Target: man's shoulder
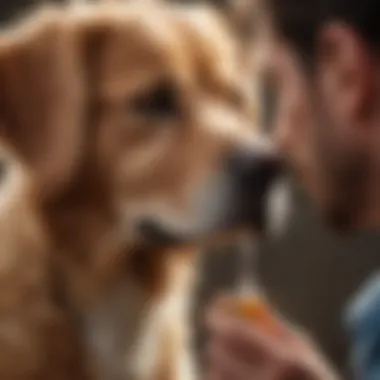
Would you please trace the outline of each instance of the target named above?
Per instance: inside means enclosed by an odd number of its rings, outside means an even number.
[[[352,328],[367,327],[373,323],[377,326],[380,319],[380,314],[378,313],[380,310],[380,271],[376,271],[366,280],[349,300],[346,310],[346,322],[350,330]],[[363,323],[366,326],[362,326]],[[380,331],[380,324],[379,329]]]
[[[355,371],[359,379],[366,380],[371,380],[380,379],[380,271],[376,271],[364,282],[360,288],[349,300],[345,313],[345,320],[352,344],[351,360]]]

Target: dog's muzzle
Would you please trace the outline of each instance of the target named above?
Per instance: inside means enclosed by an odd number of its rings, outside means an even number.
[[[231,219],[229,223],[252,226],[257,229],[261,229],[265,228],[266,222],[266,213],[267,197],[271,186],[278,177],[281,172],[281,162],[278,156],[274,152],[257,153],[250,151],[244,151],[243,150],[232,153],[228,160],[227,170],[232,186],[232,192],[234,199],[234,204],[231,211]]]
[[[215,184],[205,192],[208,196],[201,197],[204,201],[201,205],[201,209],[197,214],[204,215],[198,219],[200,224],[187,231],[179,228],[171,228],[158,218],[145,218],[140,221],[139,230],[142,235],[154,245],[168,245],[200,240],[215,233],[243,228],[244,230],[248,228],[260,232],[265,231],[266,224],[267,198],[272,185],[281,172],[281,164],[277,155],[272,152],[256,152],[252,150],[237,150],[230,153],[222,166],[221,173],[218,177],[221,181],[211,181]],[[217,202],[213,202],[213,198],[218,198]],[[222,191],[221,186],[228,190]],[[203,220],[209,221],[202,225]]]

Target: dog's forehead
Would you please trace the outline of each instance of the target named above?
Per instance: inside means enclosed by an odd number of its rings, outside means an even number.
[[[199,58],[209,60],[213,56],[216,61],[232,62],[235,62],[238,46],[229,29],[219,13],[212,9],[199,7],[195,7],[191,9],[181,8],[174,8],[172,11],[173,18],[172,22],[178,30],[179,36],[191,46]]]
[[[169,75],[178,75],[193,81],[201,70],[204,75],[208,75],[216,78],[220,81],[232,79],[239,71],[237,67],[237,44],[217,13],[211,9],[200,7],[177,7],[161,5],[147,8],[137,8],[133,6],[117,7],[99,17],[99,13],[96,9],[85,22],[90,25],[100,21],[108,25],[109,35],[106,57],[112,66],[112,73],[116,74],[119,70],[123,71],[146,72],[142,75],[155,75],[160,71],[165,71]]]
[[[47,8],[25,20],[18,26],[10,28],[0,41],[0,47],[7,46],[13,50],[16,46],[25,45],[35,46],[50,42],[63,31],[73,31],[68,34],[72,37],[64,39],[69,43],[81,47],[82,36],[95,32],[95,63],[102,70],[98,77],[99,86],[108,86],[114,95],[118,88],[123,93],[130,87],[134,87],[135,83],[142,82],[137,86],[148,85],[159,77],[171,77],[191,85],[198,85],[202,87],[210,85],[217,89],[230,87],[241,81],[239,68],[238,51],[238,44],[218,13],[210,8],[198,6],[174,6],[163,3],[139,5],[135,3],[115,3],[106,5],[96,4],[87,4],[77,8]],[[54,44],[45,47],[49,49],[54,49]]]
[[[212,9],[199,7],[191,9],[177,9],[173,11],[174,16],[173,22],[178,29],[178,33],[181,37],[187,50],[208,75],[223,78],[221,77],[233,76],[237,74],[238,70],[238,52],[239,46],[227,26],[223,21],[218,12]]]

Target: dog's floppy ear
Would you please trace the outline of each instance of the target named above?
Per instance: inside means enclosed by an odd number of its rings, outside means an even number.
[[[67,180],[74,167],[78,162],[83,131],[81,127],[84,103],[84,82],[75,33],[62,20],[62,14],[52,12],[42,16],[38,19],[32,19],[21,27],[15,27],[14,30],[5,31],[0,38],[0,136],[14,151],[17,156],[32,173],[39,185],[40,190],[51,192],[60,187]]]

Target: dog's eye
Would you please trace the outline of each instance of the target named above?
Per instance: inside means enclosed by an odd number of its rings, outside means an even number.
[[[177,117],[179,113],[179,104],[178,95],[174,86],[170,83],[165,82],[158,85],[152,90],[141,95],[134,101],[133,107],[134,111],[146,117],[160,119]]]

